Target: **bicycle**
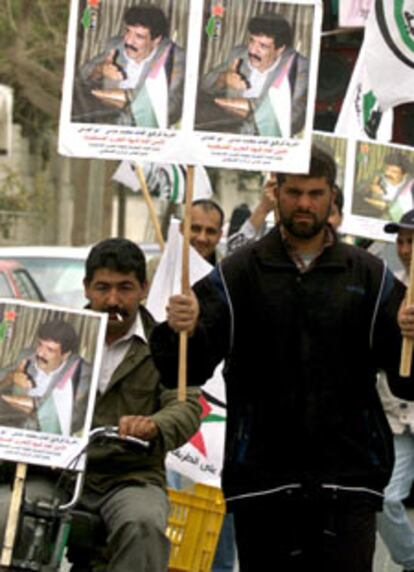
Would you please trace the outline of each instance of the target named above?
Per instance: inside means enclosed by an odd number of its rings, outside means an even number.
[[[98,516],[90,515],[83,511],[77,511],[76,507],[81,497],[85,475],[85,469],[77,472],[72,496],[68,501],[62,504],[58,495],[60,479],[57,480],[52,498],[37,498],[30,500],[23,496],[18,522],[18,534],[22,532],[24,527],[27,523],[26,519],[30,519],[31,541],[27,548],[23,557],[17,558],[13,557],[10,566],[0,566],[0,570],[6,572],[18,571],[43,572],[59,572],[64,559],[64,555],[72,529],[76,529],[76,519],[86,522],[92,532],[99,529],[100,520]],[[90,444],[99,440],[118,439],[149,451],[150,446],[149,442],[133,437],[128,436],[120,438],[117,427],[97,427],[90,432],[87,445],[74,461],[78,462],[79,458],[85,454]],[[68,470],[76,470],[76,466],[64,470],[61,476]]]

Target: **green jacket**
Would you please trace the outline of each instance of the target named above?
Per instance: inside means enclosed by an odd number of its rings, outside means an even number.
[[[168,390],[160,383],[159,376],[152,359],[148,345],[138,338],[134,338],[126,356],[114,373],[105,393],[97,396],[93,421],[93,427],[105,425],[117,425],[121,415],[151,415],[160,430],[159,435],[154,441],[150,451],[142,451],[135,445],[113,441],[101,445],[97,443],[90,446],[88,453],[85,487],[93,490],[98,493],[105,493],[117,486],[129,483],[143,483],[148,482],[165,488],[165,471],[164,462],[166,453],[182,445],[197,431],[200,424],[201,407],[198,400],[200,393],[197,388],[188,388],[187,402],[178,402],[176,390]],[[153,317],[141,306],[141,315],[148,340],[154,324]]]

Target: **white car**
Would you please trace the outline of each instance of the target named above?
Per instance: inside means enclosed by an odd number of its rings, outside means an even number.
[[[71,247],[61,246],[20,246],[18,247],[0,247],[0,261],[11,259],[18,261],[29,271],[41,290],[47,302],[77,309],[81,309],[86,305],[87,301],[84,296],[83,283],[85,272],[85,261],[92,246]],[[153,256],[160,253],[158,244],[139,244],[146,256],[147,261]]]

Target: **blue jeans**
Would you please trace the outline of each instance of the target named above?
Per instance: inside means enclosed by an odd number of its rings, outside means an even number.
[[[222,528],[220,534],[216,552],[212,567],[212,572],[232,572],[234,568],[236,555],[235,533],[234,528],[234,518],[232,513],[226,513],[224,517]]]
[[[408,517],[402,500],[408,497],[414,480],[414,435],[410,433],[405,433],[400,435],[394,435],[395,462],[391,479],[384,492],[385,497],[384,502],[383,512],[378,514],[377,521],[377,528],[394,561],[407,570],[414,570],[414,529]]]

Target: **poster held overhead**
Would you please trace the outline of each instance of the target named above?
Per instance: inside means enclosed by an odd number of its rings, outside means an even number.
[[[202,42],[195,117],[196,154],[203,157],[204,164],[219,167],[255,170],[274,170],[306,173],[309,163],[310,145],[320,44],[321,18],[321,4],[317,2],[251,2],[243,1],[224,6],[220,14],[215,13],[216,4],[212,2],[210,15],[206,22]]]
[[[93,20],[82,13],[80,0],[72,0],[59,135],[59,152],[65,155],[94,158],[132,160],[142,163],[179,163],[251,170],[270,170],[306,172],[309,162],[319,54],[322,7],[321,0],[245,0],[227,5],[199,0],[167,1],[163,10],[136,0],[126,9],[124,1],[100,2]],[[222,90],[215,91],[223,65],[232,77]],[[143,47],[134,43],[134,30],[139,26],[145,30],[147,42]],[[270,49],[268,54],[261,53],[256,39],[264,35]],[[275,31],[272,25],[273,20],[282,22],[282,28]],[[269,25],[264,33],[260,27],[263,20]],[[151,12],[144,21],[141,14],[145,9]],[[160,24],[154,31],[155,20]]]

